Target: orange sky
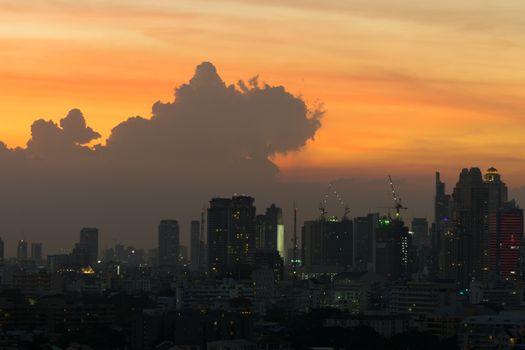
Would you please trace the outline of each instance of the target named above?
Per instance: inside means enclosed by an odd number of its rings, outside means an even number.
[[[462,166],[498,166],[512,186],[524,186],[525,158],[525,28],[523,0],[444,0],[431,2],[416,0],[236,0],[103,1],[88,0],[64,1],[0,0],[0,139],[12,147],[25,145],[32,121],[38,118],[59,120],[74,106],[81,109],[92,127],[106,137],[116,124],[133,115],[149,117],[151,105],[157,100],[170,101],[174,87],[188,80],[197,64],[205,60],[213,62],[226,82],[231,83],[259,74],[262,81],[282,85],[295,94],[301,94],[312,106],[322,101],[327,112],[317,137],[301,152],[275,158],[285,177],[345,176],[349,173],[365,173],[384,168],[391,172],[413,171],[433,173],[437,168],[456,176]]]

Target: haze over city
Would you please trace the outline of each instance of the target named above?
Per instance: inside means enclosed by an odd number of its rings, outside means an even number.
[[[412,1],[339,2],[181,1],[121,2],[1,1],[1,69],[0,138],[11,151],[2,151],[2,217],[0,229],[11,250],[19,234],[31,239],[46,237],[70,244],[79,226],[98,225],[105,234],[103,245],[118,239],[147,245],[158,218],[175,215],[184,222],[196,217],[211,195],[252,194],[263,207],[275,201],[289,211],[295,199],[305,219],[314,214],[329,182],[334,182],[355,215],[389,202],[388,173],[396,179],[410,216],[429,216],[431,211],[433,173],[438,170],[451,185],[462,167],[498,168],[518,201],[525,195],[523,179],[523,71],[518,68],[524,56],[521,36],[515,34],[524,26],[519,14],[525,5],[519,1],[489,2],[443,1],[438,4]],[[140,119],[125,123],[133,138],[118,146],[110,144],[129,117],[139,116],[147,120],[161,113],[175,117],[175,112],[158,108],[175,100],[172,91],[188,82],[201,62],[210,61],[226,86],[235,85],[240,97],[246,92],[236,83],[242,79],[250,90],[250,80],[256,76],[260,88],[279,87],[256,95],[261,99],[283,99],[270,110],[259,111],[256,101],[245,107],[230,105],[239,115],[203,112],[200,126],[189,126],[197,107],[190,104],[171,125],[180,137],[157,136],[154,145]],[[60,120],[77,107],[83,114],[88,128],[77,138],[48,123],[32,123],[40,118],[60,126]],[[89,146],[106,145],[95,152],[108,164],[87,164],[81,155],[64,150],[62,142]],[[248,173],[223,166],[211,165],[241,157],[254,157]],[[117,174],[133,162],[132,178]],[[255,120],[256,130],[246,131],[246,119]],[[219,143],[222,134],[221,148],[205,147],[212,139]],[[231,186],[222,186],[221,177],[228,177]],[[60,199],[49,205],[47,193]],[[219,132],[213,122],[228,126]],[[195,99],[208,99],[207,95],[195,93]],[[81,119],[70,127],[83,128]],[[50,249],[65,248],[54,242]],[[216,104],[227,103],[217,95]],[[56,140],[62,132],[64,141]]]

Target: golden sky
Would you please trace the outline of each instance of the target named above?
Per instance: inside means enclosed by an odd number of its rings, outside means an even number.
[[[524,185],[521,174],[525,171],[525,0],[448,0],[432,1],[410,0],[173,0],[157,1],[135,0],[78,0],[72,1],[0,0],[0,138],[11,147],[26,145],[31,123],[38,118],[58,120],[72,108],[81,108],[90,126],[107,138],[112,127],[132,115],[150,116],[151,105],[158,100],[172,100],[173,88],[190,79],[196,65],[203,61],[212,61],[228,84],[259,74],[261,81],[283,86],[312,105],[323,103],[326,110],[322,128],[304,150],[274,159],[283,171],[283,176],[328,177],[359,173],[409,171],[433,173],[437,169],[456,175],[462,166],[498,167],[513,186]]]

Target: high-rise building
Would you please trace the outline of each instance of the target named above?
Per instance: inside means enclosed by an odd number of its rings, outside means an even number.
[[[199,270],[202,263],[200,262],[201,256],[201,244],[200,233],[201,235],[200,228],[200,221],[196,220],[192,220],[190,224],[190,238],[191,262],[190,266],[191,270],[195,271]]]
[[[231,201],[229,220],[228,239],[228,265],[232,265],[247,264],[250,252],[255,248],[255,225],[256,209],[254,205],[254,198],[247,196],[234,196]]]
[[[412,245],[412,237],[409,233],[408,227],[405,226],[403,221],[397,218],[393,219],[389,217],[381,217],[376,232],[376,253],[375,272],[380,275],[384,276],[392,281],[405,280],[410,277],[415,268],[414,263],[414,253]]]
[[[31,259],[35,261],[42,261],[42,243],[31,243]]]
[[[277,251],[284,260],[286,256],[285,247],[285,235],[282,209],[278,207],[274,204],[273,204],[268,208],[267,207],[265,215],[266,221],[266,229],[265,248],[273,251]]]
[[[82,228],[80,232],[80,239],[79,243],[80,249],[87,252],[89,266],[95,266],[98,260],[98,234],[99,236],[98,228]]]
[[[179,259],[180,238],[179,231],[179,225],[177,220],[161,220],[158,227],[158,260],[159,266],[166,267],[176,267]]]
[[[504,205],[507,201],[508,191],[507,187],[505,183],[501,181],[501,176],[496,168],[492,167],[487,170],[484,176],[485,185],[488,189],[488,214],[490,215],[494,213]]]
[[[210,206],[208,210],[208,262],[210,270],[216,273],[224,273],[230,271],[237,270],[242,265],[246,265],[250,264],[250,255],[255,250],[256,238],[256,209],[254,205],[254,198],[247,196],[235,196],[231,199],[223,198],[213,198],[210,202]]]
[[[446,194],[445,187],[445,183],[441,181],[439,172],[436,172],[435,177],[434,219],[434,222],[432,226],[431,237],[432,254],[430,256],[430,274],[435,277],[448,278],[455,278],[455,270],[452,269],[456,261],[452,258],[455,254],[455,241],[452,234],[452,222],[451,218],[452,202],[451,195]]]
[[[457,249],[455,253],[455,257],[456,279],[462,287],[468,287],[471,281],[476,280],[482,280],[488,271],[488,238],[487,227],[488,203],[489,197],[488,192],[488,188],[483,181],[480,168],[465,169],[461,171],[458,182],[453,192],[454,233],[454,237],[457,241]]]
[[[3,264],[4,262],[4,257],[5,249],[4,242],[0,236],[0,264]]]
[[[425,246],[430,246],[431,242],[429,234],[428,223],[427,218],[413,218],[411,225],[411,229],[413,234],[413,244],[418,247]]]
[[[495,277],[498,281],[513,280],[518,278],[519,272],[520,249],[521,241],[523,238],[523,209],[517,207],[514,201],[503,204],[493,213],[489,217],[489,260],[491,275]]]
[[[379,220],[379,213],[371,213],[364,217],[358,217],[354,218],[354,238],[353,243],[354,250],[353,254],[354,258],[354,265],[362,270],[374,270],[375,254],[375,238],[376,230]]]
[[[17,249],[17,260],[20,261],[24,261],[28,259],[28,244],[25,240],[21,240],[18,242]]]
[[[306,269],[317,268],[331,268],[335,267],[343,269],[351,268],[353,261],[353,224],[351,220],[346,219],[340,220],[335,217],[331,217],[327,219],[323,218],[313,221],[305,221],[302,230],[302,257],[303,263]]]
[[[208,236],[207,240],[208,248],[208,263],[210,271],[218,273],[223,273],[228,263],[228,243],[231,199],[225,198],[213,198],[210,202],[210,206],[207,211]]]

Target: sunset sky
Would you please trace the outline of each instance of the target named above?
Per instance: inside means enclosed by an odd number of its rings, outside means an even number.
[[[431,1],[409,0],[328,0],[286,1],[256,0],[84,1],[0,0],[0,139],[10,147],[24,146],[30,135],[30,125],[37,118],[59,120],[72,108],[80,108],[91,127],[107,138],[113,127],[130,116],[150,117],[153,102],[172,100],[174,87],[190,79],[196,65],[203,61],[212,61],[226,82],[232,83],[258,75],[261,81],[283,86],[293,94],[301,95],[312,107],[322,103],[326,112],[322,127],[302,151],[275,158],[283,178],[323,179],[352,174],[412,172],[431,175],[437,168],[455,179],[460,167],[493,165],[505,172],[505,180],[512,186],[524,186],[525,128],[525,2],[521,0],[451,0]]]

